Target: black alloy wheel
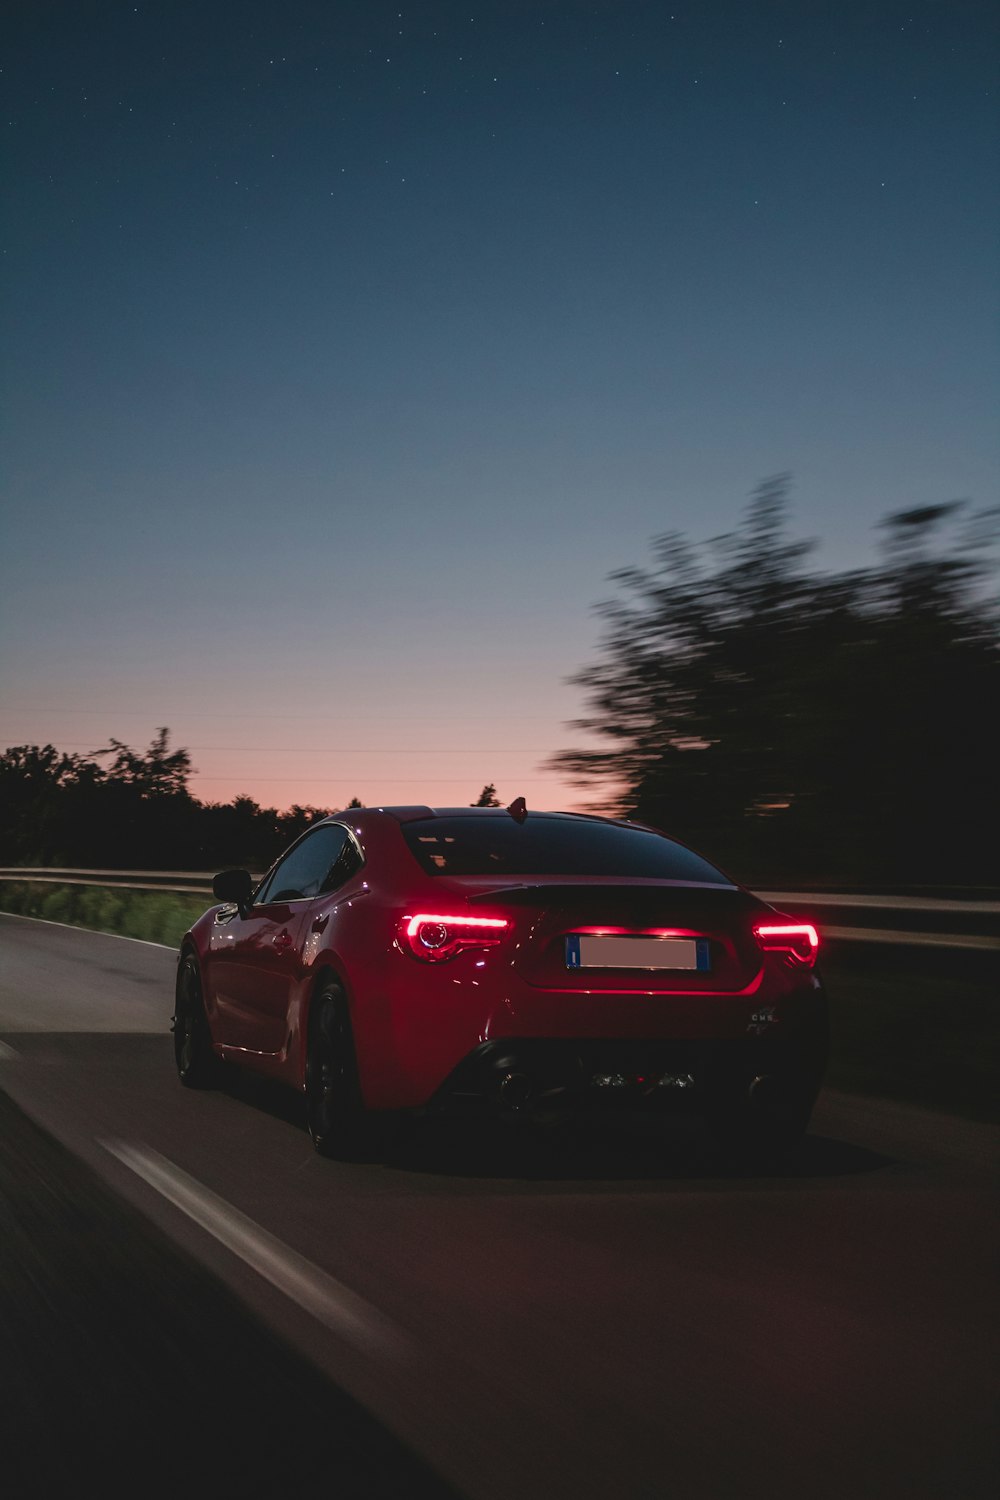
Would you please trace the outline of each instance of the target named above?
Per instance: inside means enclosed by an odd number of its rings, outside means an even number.
[[[364,1106],[346,997],[337,984],[328,985],[315,1002],[311,1019],[306,1065],[306,1110],[308,1129],[316,1150],[320,1155],[346,1161],[371,1160],[376,1153],[377,1139],[374,1119]]]
[[[707,1118],[706,1150],[709,1162],[730,1170],[781,1164],[792,1156],[803,1140],[807,1131],[815,1092],[789,1081],[764,1077],[751,1080],[749,1085],[728,1099],[716,1101]]]
[[[784,1157],[795,1150],[805,1137],[818,1091],[818,1082],[806,1077],[769,1078],[754,1079],[750,1104],[752,1137],[757,1154]]]
[[[214,1051],[204,1005],[199,966],[194,954],[188,953],[181,963],[177,978],[175,1012],[172,1023],[175,1061],[179,1078],[184,1086],[192,1088],[211,1088],[220,1081],[223,1065]]]

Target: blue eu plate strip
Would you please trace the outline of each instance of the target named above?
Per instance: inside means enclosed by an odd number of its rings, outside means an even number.
[[[580,968],[580,939],[579,935],[575,934],[566,936],[566,964],[567,968]]]
[[[709,941],[706,939],[696,939],[696,950],[697,970],[704,972],[709,971],[710,967],[709,956]]]

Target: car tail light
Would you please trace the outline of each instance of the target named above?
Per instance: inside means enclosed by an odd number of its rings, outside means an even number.
[[[437,962],[449,959],[464,949],[493,946],[501,940],[511,923],[506,919],[444,914],[419,913],[403,919],[403,933],[406,946],[413,956],[425,962]]]
[[[789,961],[811,966],[815,963],[819,942],[816,928],[810,924],[755,925],[754,933],[759,945],[764,951],[784,953]]]

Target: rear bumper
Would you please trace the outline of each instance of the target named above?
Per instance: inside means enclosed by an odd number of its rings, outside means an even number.
[[[745,990],[735,993],[543,990],[526,984],[488,952],[484,961],[467,954],[449,963],[421,965],[401,954],[391,962],[384,998],[355,1007],[355,1035],[365,1099],[372,1109],[437,1110],[460,1100],[490,1100],[506,1071],[529,1075],[532,1095],[577,1099],[597,1072],[624,1073],[638,1080],[656,1072],[693,1075],[700,1096],[726,1057],[743,1058],[740,1068],[753,1068],[758,1043],[766,1047],[765,1057],[824,1058],[828,1026],[826,994],[815,971],[797,972],[783,964],[766,962]],[[663,1084],[654,1098],[667,1098],[668,1089],[685,1087]],[[711,1066],[690,1064],[690,1059],[715,1058]],[[623,1085],[593,1085],[608,1092]],[[500,1059],[513,1059],[501,1070]]]
[[[810,1045],[755,1037],[737,1041],[694,1041],[507,1038],[482,1044],[468,1054],[431,1099],[425,1111],[430,1114],[542,1118],[563,1113],[598,1113],[612,1109],[653,1114],[684,1113],[714,1115],[744,1101],[774,1111],[808,1115],[821,1085],[827,1062],[826,1040],[816,1037]]]

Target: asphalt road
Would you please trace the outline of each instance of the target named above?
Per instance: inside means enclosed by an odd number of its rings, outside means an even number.
[[[3,915],[0,929],[0,1166],[0,1357],[3,1379],[1,1463],[19,1478],[16,1495],[84,1494],[90,1465],[104,1493],[252,1495],[466,1495],[471,1500],[846,1497],[987,1497],[997,1490],[997,1128],[893,1105],[824,1093],[802,1153],[783,1170],[746,1178],[698,1176],[683,1148],[637,1137],[588,1141],[424,1130],[382,1167],[328,1163],[313,1155],[293,1099],[252,1083],[205,1095],[179,1088],[168,1033],[174,955],[152,946]]]

